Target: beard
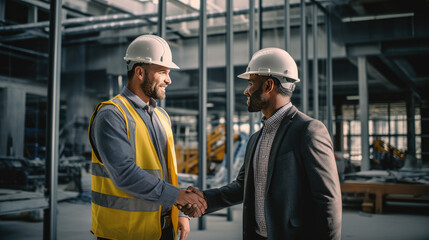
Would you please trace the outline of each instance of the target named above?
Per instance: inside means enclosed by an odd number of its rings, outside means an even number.
[[[161,100],[165,98],[165,91],[163,91],[160,87],[161,83],[156,83],[155,79],[149,77],[148,71],[145,71],[144,75],[144,79],[145,79],[141,85],[141,88],[144,94],[149,97],[154,99]]]
[[[267,104],[267,102],[262,99],[262,87],[261,87],[251,95],[248,95],[249,100],[248,111],[251,112],[258,112],[262,110]]]

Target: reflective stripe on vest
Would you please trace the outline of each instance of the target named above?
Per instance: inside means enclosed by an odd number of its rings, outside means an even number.
[[[159,210],[159,206],[136,198],[126,198],[109,195],[103,194],[93,191],[92,192],[92,202],[103,207],[121,210],[127,211],[148,212],[155,212]]]
[[[103,177],[105,177],[109,178],[106,171],[102,165],[97,163],[92,163],[92,169],[91,171],[92,175]],[[147,172],[156,177],[160,179],[161,178],[161,174],[160,170],[154,169],[143,169]]]

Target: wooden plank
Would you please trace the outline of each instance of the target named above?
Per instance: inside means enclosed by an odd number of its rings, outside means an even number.
[[[375,210],[376,213],[382,213],[383,209],[383,199],[386,194],[398,194],[421,195],[429,195],[429,185],[405,184],[376,183],[351,182],[345,182],[341,184],[341,191],[344,193],[368,193],[376,195]]]
[[[429,195],[429,185],[405,184],[401,184],[379,183],[373,183],[351,182],[345,182],[341,184],[341,191],[345,193],[364,193],[367,191],[372,194],[376,194],[380,190],[385,194],[400,194],[423,195]]]

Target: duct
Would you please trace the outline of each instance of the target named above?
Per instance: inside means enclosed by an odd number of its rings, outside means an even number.
[[[152,25],[145,21],[134,18],[151,17],[156,17],[158,13],[149,13],[147,14],[136,15],[126,14],[118,14],[102,16],[72,19],[68,19],[63,22],[63,26],[82,25],[92,24],[88,26],[69,28],[62,32],[67,35],[74,35],[105,30],[139,27]],[[0,27],[0,32],[7,31],[12,31],[44,27],[48,27],[49,22],[32,23],[9,26],[4,26]],[[166,18],[167,24],[179,23],[189,21],[195,21],[199,19],[199,13],[192,13],[176,16],[171,16]],[[281,3],[264,7],[263,6],[263,11],[273,11],[282,9],[284,7]],[[208,13],[206,18],[214,18],[227,16],[225,12],[218,12],[214,13]],[[233,12],[234,15],[239,15],[248,14],[249,10],[247,9],[240,9]],[[298,6],[298,4],[291,4],[291,6]],[[103,24],[93,24],[95,23],[101,23]],[[0,41],[4,41],[3,37]],[[27,37],[31,39],[31,36]]]
[[[147,14],[134,15],[128,14],[117,14],[101,16],[92,17],[76,18],[66,19],[63,23],[63,27],[76,25],[80,25],[100,23],[112,21],[112,22],[139,18],[143,18],[156,17],[158,13],[149,13]],[[0,27],[0,32],[5,32],[23,30],[35,28],[43,28],[49,26],[49,21],[42,21],[42,22],[22,24],[17,25],[5,26]]]
[[[137,20],[129,20],[112,23],[108,23],[98,24],[90,26],[79,27],[67,29],[64,32],[71,35],[105,30],[123,28],[128,28],[148,26],[151,25],[139,19]],[[199,13],[192,13],[176,16],[170,16],[166,18],[166,23],[171,24],[190,21],[195,21],[199,19]],[[274,4],[276,5],[271,5],[263,8],[263,11],[272,11],[279,10],[283,9],[283,4]],[[226,12],[216,12],[214,13],[207,13],[207,18],[211,18],[224,17],[226,16]],[[249,10],[247,9],[240,9],[233,12],[234,15],[248,14]],[[153,13],[155,17],[158,13]],[[298,6],[298,4],[294,4],[292,5]]]

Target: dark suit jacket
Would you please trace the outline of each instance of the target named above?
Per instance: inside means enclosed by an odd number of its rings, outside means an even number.
[[[269,240],[290,239],[341,239],[341,227],[342,209],[340,185],[330,136],[325,126],[319,121],[308,117],[293,106],[286,114],[275,136],[269,157],[265,205],[265,212],[268,236]],[[250,137],[246,151],[244,163],[235,181],[221,188],[204,191],[208,205],[207,213],[213,212],[223,208],[243,202],[243,239],[255,239],[255,206],[253,156],[261,131],[258,131]]]

